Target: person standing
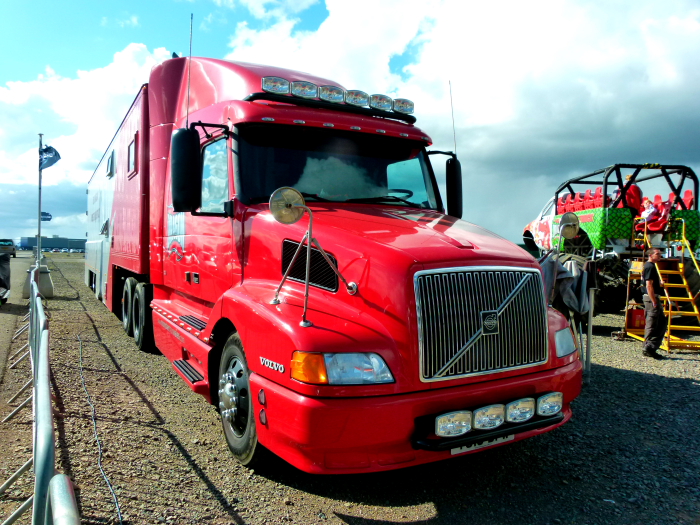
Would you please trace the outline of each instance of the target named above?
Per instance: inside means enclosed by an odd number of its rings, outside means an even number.
[[[661,259],[661,251],[657,248],[653,248],[649,251],[648,259],[643,268],[643,279],[646,286],[646,292],[643,297],[645,312],[645,338],[643,356],[655,359],[665,359],[662,355],[658,354],[658,350],[662,343],[666,330],[663,306],[663,303],[660,296],[663,292],[658,271],[656,265]]]

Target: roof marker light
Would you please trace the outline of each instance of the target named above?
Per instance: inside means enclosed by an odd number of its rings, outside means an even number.
[[[262,117],[262,121],[274,122],[275,119],[270,117]]]
[[[352,126],[351,125],[350,130],[354,130],[359,131],[361,130],[361,127],[357,126]]]
[[[363,107],[364,106],[368,106],[369,102],[369,95],[363,91],[355,90],[350,90],[345,93],[345,102],[351,105]]]
[[[391,98],[385,95],[379,94],[375,94],[370,96],[370,101],[369,103],[370,107],[374,108],[379,110],[388,111],[392,110],[393,102]]]
[[[305,121],[303,120],[294,120],[293,123],[298,124],[305,124]]]
[[[303,98],[309,98],[309,99],[318,97],[318,86],[310,82],[304,81],[294,81],[291,85],[291,91],[293,95]]]
[[[323,123],[323,126],[326,127],[334,127],[334,124],[330,123]]]
[[[393,102],[393,110],[400,113],[407,114],[412,114],[414,111],[414,104],[412,101],[405,99],[395,99]]]
[[[290,91],[290,84],[288,80],[278,77],[262,77],[262,87],[263,91],[272,93],[283,94],[288,94]]]
[[[410,136],[406,133],[400,133],[400,136],[403,137],[407,137]]]
[[[344,100],[344,91],[340,87],[327,85],[325,86],[319,86],[319,98],[322,100],[334,103],[342,103]]]
[[[386,131],[381,129],[377,129],[376,132],[381,134],[385,134],[386,132]]]

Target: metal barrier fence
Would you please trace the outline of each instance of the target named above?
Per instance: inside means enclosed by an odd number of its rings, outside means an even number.
[[[33,393],[4,419],[3,423],[9,421],[33,400],[33,456],[0,487],[0,495],[4,492],[31,467],[34,466],[34,494],[24,502],[1,525],[11,525],[32,506],[32,525],[56,524],[65,525],[79,525],[80,519],[72,483],[66,475],[55,473],[55,441],[53,419],[53,411],[50,386],[49,341],[48,323],[44,310],[36,280],[39,274],[38,268],[30,273],[30,311],[22,321],[29,321],[14,334],[13,341],[28,330],[28,342],[20,350],[10,357],[10,361],[26,350],[26,352],[8,367],[14,368],[27,357],[31,359],[32,377],[9,402],[11,403],[33,384]]]

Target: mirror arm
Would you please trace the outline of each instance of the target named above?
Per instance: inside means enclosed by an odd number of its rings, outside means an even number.
[[[212,128],[221,129],[225,132],[223,133],[228,136],[230,132],[230,129],[228,125],[209,123],[204,123],[201,121],[197,121],[199,122],[194,122],[190,124],[190,129],[194,129],[197,127],[201,127],[207,139],[211,138],[213,135],[207,131],[207,128]]]
[[[437,154],[449,156],[455,159],[457,158],[457,155],[453,152],[449,151],[445,151],[434,150],[430,151],[426,151],[427,155],[437,155]]]

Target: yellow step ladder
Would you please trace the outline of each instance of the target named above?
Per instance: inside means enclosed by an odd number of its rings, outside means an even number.
[[[694,265],[696,271],[700,274],[700,267],[689,244],[685,235],[685,223],[680,219],[674,219],[683,223],[675,229],[681,233],[680,238],[674,241],[681,249],[681,256],[677,258],[665,258],[655,264],[663,291],[662,299],[667,323],[667,329],[661,348],[669,352],[673,349],[700,349],[700,340],[692,341],[679,337],[678,332],[700,332],[700,309],[696,303],[699,292],[694,294],[688,281],[687,276],[688,265]],[[633,338],[644,342],[644,315],[643,304],[631,301],[632,283],[636,280],[641,280],[645,259],[638,259],[630,262],[628,281],[627,308],[625,318],[625,334]],[[678,324],[676,317],[684,318],[694,317],[697,322],[697,326]],[[645,252],[652,247],[645,230],[644,237]],[[667,240],[666,253],[672,250],[671,240]],[[679,309],[689,305],[690,309]]]

